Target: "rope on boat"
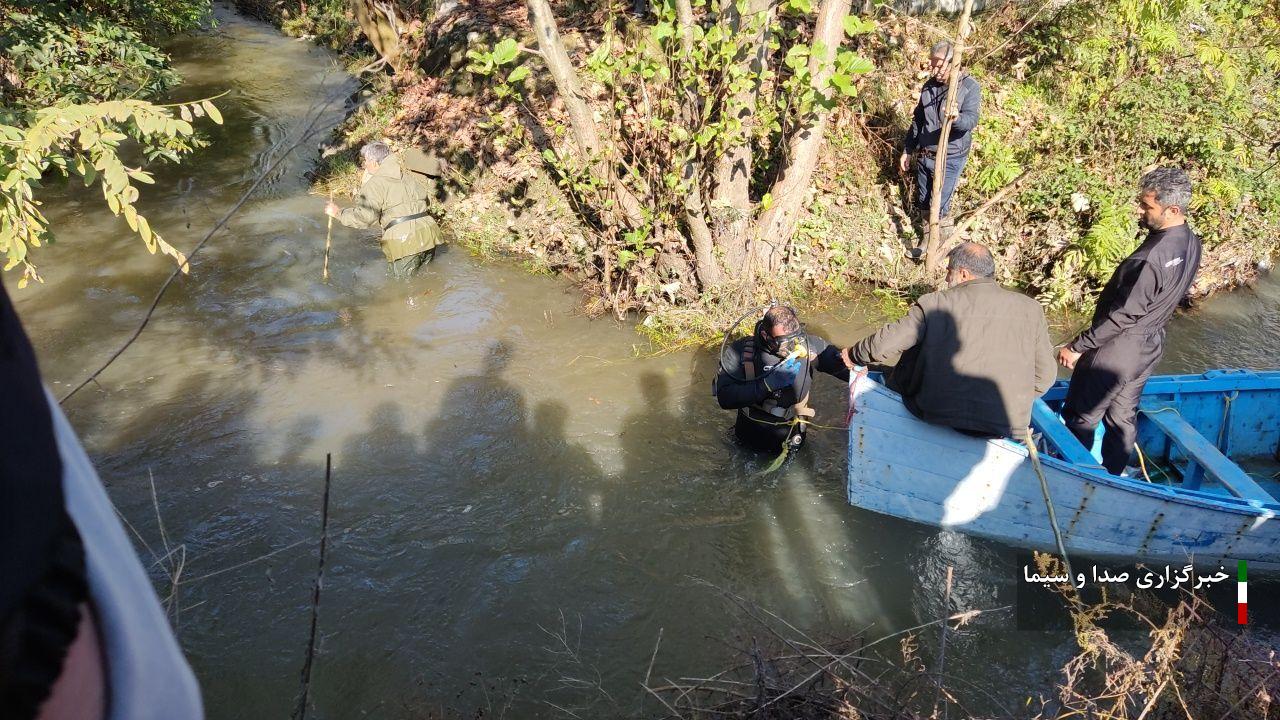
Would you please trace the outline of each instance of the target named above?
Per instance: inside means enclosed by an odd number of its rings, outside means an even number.
[[[1029,430],[1027,430],[1027,443],[1026,443],[1033,468],[1039,480],[1058,550],[1063,560],[1068,576],[1074,579],[1074,575],[1057,520],[1047,481],[1040,460],[1037,448]]]
[[[1148,483],[1153,483],[1146,467],[1145,455],[1138,444],[1135,441],[1135,449],[1139,462],[1139,466],[1144,479]]]

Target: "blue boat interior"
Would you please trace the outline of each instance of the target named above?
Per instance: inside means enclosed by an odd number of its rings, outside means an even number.
[[[1139,408],[1138,426],[1139,474],[1130,482],[1160,484],[1176,492],[1280,509],[1280,371],[1214,370],[1201,375],[1155,376],[1147,383]],[[1067,381],[1058,381],[1033,407],[1032,426],[1041,437],[1041,449],[1051,456],[1091,472],[1103,473],[1099,452],[1102,427],[1097,428],[1092,448],[1085,448],[1063,424],[1059,415],[1067,390]]]

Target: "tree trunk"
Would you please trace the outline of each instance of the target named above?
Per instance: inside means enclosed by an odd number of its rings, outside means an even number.
[[[568,112],[571,126],[578,148],[588,162],[595,161],[600,152],[600,142],[593,116],[584,99],[577,74],[565,50],[551,9],[547,0],[527,0],[529,19],[534,29],[539,49]]]
[[[349,4],[362,31],[381,58],[385,59],[397,73],[401,68],[399,29],[399,22],[394,5],[376,0],[350,0]]]
[[[753,253],[755,262],[764,270],[777,270],[785,255],[785,250],[797,226],[823,143],[829,112],[818,107],[809,125],[799,130],[789,141],[790,164],[772,188],[773,206],[761,216],[756,226]],[[813,40],[815,51],[810,57],[809,69],[816,90],[821,94],[832,92],[827,86],[833,69],[834,58],[843,38],[843,20],[849,14],[850,0],[824,0],[820,8]],[[820,43],[825,52],[820,55],[815,50]]]
[[[690,186],[684,202],[684,218],[690,242],[693,247],[696,263],[696,271],[703,289],[718,285],[722,279],[722,273],[714,252],[714,241],[711,230],[706,221],[707,216],[697,164],[692,160],[685,163],[682,172],[682,180]],[[687,64],[693,52],[693,37],[694,17],[690,0],[675,0],[682,59]],[[699,97],[691,91],[686,93],[683,109],[687,126],[693,127],[693,120],[699,113]]]
[[[973,8],[974,0],[965,0],[957,36],[953,43],[953,51],[951,65],[949,69],[948,93],[944,106],[944,120],[940,132],[936,154],[930,200],[930,209],[925,267],[927,273],[932,274],[939,263],[941,247],[940,213],[942,189],[945,182],[947,146],[953,121],[952,116],[958,102],[958,85],[961,74],[963,43],[968,38],[971,12]]]
[[[633,227],[643,225],[644,218],[639,201],[625,186],[618,182],[612,167],[604,153],[593,115],[584,98],[576,71],[564,48],[553,13],[547,0],[526,0],[530,22],[534,29],[539,49],[568,112],[572,131],[579,150],[588,166],[594,166],[594,173],[608,184],[616,199],[623,224]]]
[[[733,213],[723,225],[718,242],[726,256],[737,259],[735,264],[745,261],[751,208],[750,183],[752,172],[752,151],[749,132],[759,92],[759,76],[766,67],[768,51],[767,41],[774,10],[769,0],[748,0],[746,23],[760,23],[759,29],[746,49],[746,55],[739,61],[743,69],[755,75],[757,79],[753,86],[738,93],[731,102],[737,117],[743,124],[743,136],[740,142],[726,150],[716,163],[713,204],[721,213],[728,207]],[[739,32],[745,20],[737,12],[735,3],[729,2],[725,18],[734,34]]]

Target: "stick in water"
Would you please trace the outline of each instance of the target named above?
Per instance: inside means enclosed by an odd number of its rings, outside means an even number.
[[[323,278],[327,283],[328,277],[328,262],[331,238],[333,217],[332,215],[327,215],[328,219],[323,266]],[[328,202],[333,203],[333,195],[331,191]]]
[[[331,454],[326,454],[326,462],[319,553],[319,563],[314,586],[311,611],[310,632],[307,651],[301,675],[301,690],[297,705],[292,715],[292,720],[305,720],[308,702],[312,668],[315,651],[318,620],[318,614],[326,557],[331,477]]]

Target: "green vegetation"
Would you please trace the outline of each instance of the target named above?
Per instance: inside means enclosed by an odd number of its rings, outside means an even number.
[[[0,45],[5,51],[0,63],[0,93],[5,113],[39,108],[67,102],[82,103],[113,99],[155,97],[175,85],[179,78],[168,66],[168,58],[149,42],[162,35],[194,29],[207,19],[210,8],[208,0],[95,0],[52,2],[37,0],[0,0]]]
[[[694,302],[708,293],[722,294],[726,285],[772,284],[798,226],[797,219],[824,140],[830,112],[858,94],[858,78],[874,68],[857,50],[859,38],[873,32],[875,25],[849,13],[848,0],[790,0],[776,7],[756,0],[671,0],[655,4],[653,26],[618,32],[612,11],[602,20],[598,41],[584,57],[569,58],[548,4],[530,0],[528,12],[538,26],[551,29],[537,36],[538,57],[526,59],[515,38],[507,37],[488,50],[471,50],[469,71],[491,78],[496,101],[517,106],[514,115],[496,115],[491,127],[509,153],[534,152],[570,199],[577,219],[588,228],[589,259],[582,269],[607,287],[614,313]],[[554,83],[536,83],[533,71],[545,69]],[[562,100],[564,114],[554,111]]]
[[[654,2],[651,15],[637,20],[618,1],[586,0],[549,5],[569,67],[553,68],[528,19],[539,4],[476,0],[437,18],[432,3],[380,0],[401,30],[396,69],[373,84],[380,101],[349,125],[361,140],[377,135],[438,150],[467,170],[467,211],[447,216],[456,237],[490,254],[503,252],[579,278],[594,312],[647,311],[645,330],[667,342],[722,319],[721,305],[751,298],[717,285],[726,276],[747,276],[759,293],[812,298],[873,289],[897,307],[938,282],[902,256],[920,232],[910,222],[912,183],[894,168],[930,44],[954,29],[954,17],[909,17],[874,3],[862,17],[850,17],[833,64],[811,66],[820,1],[783,2],[764,23],[752,3],[691,2],[685,22],[682,1]],[[1190,215],[1208,248],[1194,293],[1201,295],[1250,282],[1280,244],[1280,100],[1280,1],[1268,0],[1078,0],[1074,2],[997,3],[976,16],[965,63],[984,88],[983,117],[954,208],[967,237],[989,244],[997,254],[1001,282],[1020,287],[1054,309],[1086,311],[1114,266],[1139,241],[1132,209],[1137,179],[1154,164],[1176,164],[1189,170],[1196,188]],[[805,123],[818,99],[827,118],[816,166],[804,182],[785,195],[772,186],[796,158],[786,138]],[[793,228],[782,228],[755,267],[737,253],[744,228],[775,232],[763,219],[783,196],[796,203]],[[330,2],[274,1],[277,22],[353,27],[350,12]],[[744,143],[750,150],[748,188],[725,194],[719,171]],[[584,148],[571,97],[582,97],[599,146]],[[759,66],[742,66],[759,30],[767,37]],[[744,86],[762,98],[750,114],[735,113]],[[557,75],[574,74],[580,92],[566,93]],[[502,218],[498,227],[482,227],[470,218]],[[838,77],[814,84],[812,67]],[[440,59],[469,55],[470,66]],[[681,28],[689,26],[694,43],[687,48]],[[690,92],[701,115],[688,114]],[[346,49],[370,47],[361,37]]]
[[[1001,35],[1013,23],[991,22],[981,39],[976,74],[992,88],[966,195],[976,203],[1027,169],[1033,172],[1006,211],[1008,220],[1044,230],[1018,269],[1028,287],[1041,291],[1041,300],[1053,305],[1079,304],[1108,277],[1117,262],[1135,246],[1134,181],[1154,164],[1178,164],[1191,171],[1196,189],[1190,216],[1210,251],[1199,288],[1231,284],[1237,277],[1221,277],[1223,262],[1257,260],[1275,251],[1280,233],[1280,185],[1275,182],[1271,144],[1280,134],[1280,5],[1252,0],[1097,0],[1073,3],[1032,23],[1000,49]],[[982,45],[997,50],[984,58]]]
[[[29,253],[54,239],[37,194],[49,180],[77,175],[86,187],[98,184],[108,208],[141,237],[150,252],[170,255],[186,271],[185,256],[155,233],[134,205],[140,194],[134,183],[154,182],[140,161],[175,160],[199,144],[192,122],[198,116],[222,122],[217,108],[207,100],[158,107],[144,99],[168,91],[178,80],[165,55],[144,39],[196,28],[209,17],[209,0],[96,0],[45,2],[0,0],[0,45],[5,49],[0,65],[0,252],[6,256],[5,271],[22,266],[19,288],[40,277]]]

